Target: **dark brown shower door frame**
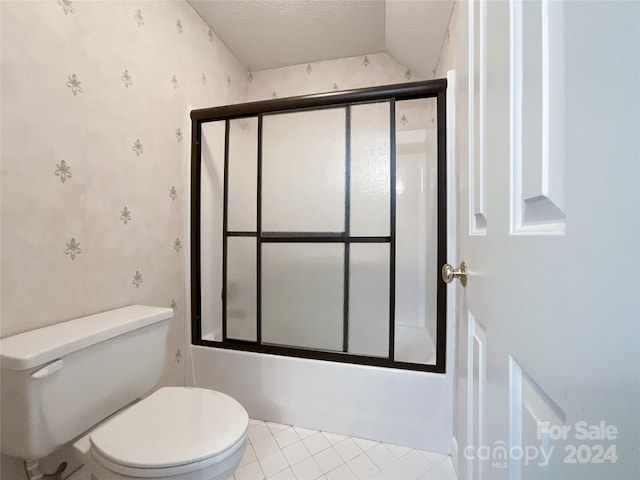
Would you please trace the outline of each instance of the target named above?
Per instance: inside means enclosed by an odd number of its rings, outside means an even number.
[[[436,341],[436,364],[431,365],[394,361],[395,323],[395,287],[396,177],[395,101],[435,97],[437,109],[437,256],[439,267],[446,263],[447,252],[446,129],[446,79],[435,80],[279,99],[202,109],[192,110],[191,180],[191,343],[196,345],[338,362],[441,373],[445,373],[446,351],[446,285],[440,277],[438,267],[433,274],[437,274]],[[261,219],[262,155],[262,123],[263,115],[341,107],[346,107],[346,129],[350,128],[349,116],[350,106],[377,102],[390,102],[390,203],[390,235],[386,237],[350,237],[349,232],[349,145],[346,153],[345,232],[331,232],[305,235],[298,232],[292,235],[262,231]],[[345,351],[348,334],[348,267],[349,243],[390,243],[389,326],[389,352],[387,358],[267,344],[261,342],[261,244],[272,242],[328,242],[345,244],[345,315],[343,341]],[[225,121],[224,193],[223,220],[223,271],[222,314],[223,342],[202,339],[201,308],[200,236],[201,134],[202,123]],[[256,232],[229,232],[227,228],[229,125],[231,119],[258,117],[257,187],[257,217]],[[256,341],[229,339],[226,335],[226,315],[227,237],[256,237],[257,243],[257,298]],[[347,130],[347,144],[350,136]]]

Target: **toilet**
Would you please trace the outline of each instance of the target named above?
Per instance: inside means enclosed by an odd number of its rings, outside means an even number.
[[[161,479],[166,480],[228,480],[239,465],[247,443],[248,413],[236,400],[222,393],[206,389],[183,387],[163,387],[151,393],[159,380],[165,364],[166,338],[173,309],[134,305],[73,320],[34,330],[0,340],[0,413],[2,418],[1,453],[24,459],[39,459],[68,444],[72,444],[74,452],[97,480]]]

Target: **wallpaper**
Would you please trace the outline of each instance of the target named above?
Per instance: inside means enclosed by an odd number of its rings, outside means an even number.
[[[346,58],[249,73],[186,2],[77,2],[69,0],[52,0],[36,2],[2,2],[1,145],[2,162],[1,209],[1,249],[2,277],[0,333],[1,337],[133,303],[170,306],[176,311],[171,327],[166,383],[183,383],[186,326],[184,286],[186,273],[185,244],[186,195],[190,137],[187,105],[194,108],[419,80],[423,79],[384,53]]]
[[[135,303],[172,307],[176,311],[170,327],[168,367],[162,383],[183,384],[187,321],[185,317],[185,227],[190,136],[187,105],[195,108],[241,102],[246,98],[248,72],[186,2],[83,2],[55,0],[40,2],[2,2],[1,153],[2,160],[1,211],[1,251],[2,279],[0,336],[6,336],[85,315]]]
[[[1,155],[0,217],[1,243],[0,338],[51,324],[134,303],[173,307],[175,314],[170,327],[169,352],[163,384],[184,384],[187,320],[185,316],[185,280],[187,273],[185,222],[188,217],[187,199],[190,135],[187,109],[412,81],[424,79],[383,53],[326,61],[249,73],[185,1],[1,1],[0,151]],[[2,462],[3,475],[21,471],[21,463]],[[47,470],[54,468],[57,458],[51,458]],[[410,119],[398,119],[404,126]]]
[[[344,58],[265,70],[249,73],[248,101],[264,100],[272,98],[304,95],[325,92],[345,90],[424,80],[426,79],[399,63],[392,57],[385,53],[378,53],[361,56]]]

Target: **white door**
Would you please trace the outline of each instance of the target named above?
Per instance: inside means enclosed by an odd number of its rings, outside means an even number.
[[[462,62],[456,129],[460,190],[459,259],[465,260],[470,270],[466,289],[458,284],[457,426],[459,478],[640,479],[640,200],[640,2],[485,1],[472,3],[460,2],[461,30],[470,32],[460,51],[470,62]]]

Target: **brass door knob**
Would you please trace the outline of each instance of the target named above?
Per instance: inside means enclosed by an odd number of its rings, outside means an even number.
[[[465,262],[463,261],[458,269],[455,268],[449,264],[445,264],[442,268],[441,272],[442,276],[442,280],[447,284],[452,282],[456,278],[458,278],[463,286],[466,286],[467,282],[467,267]]]

